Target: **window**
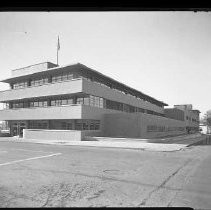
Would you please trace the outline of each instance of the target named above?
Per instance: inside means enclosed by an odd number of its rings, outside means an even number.
[[[124,103],[123,110],[125,112],[129,112],[129,105],[125,104]]]
[[[23,82],[16,83],[13,85],[13,89],[18,89],[27,87],[27,81]]]
[[[44,121],[29,121],[29,128],[32,129],[47,129],[48,125],[48,123]]]
[[[72,130],[72,123],[67,123],[67,130]]]
[[[9,103],[3,103],[3,109],[9,109]]]
[[[71,73],[67,74],[67,79],[69,80],[73,79],[73,74],[69,74]]]
[[[91,122],[90,125],[90,130],[95,130],[95,126],[93,122]]]
[[[39,107],[42,107],[43,106],[43,102],[41,101],[39,101],[38,104]]]
[[[131,113],[135,112],[135,107],[131,106],[129,106],[129,112]]]
[[[13,102],[13,108],[23,108],[24,106],[23,107],[23,102],[18,102],[20,103],[15,102],[14,104]]]
[[[48,83],[48,78],[47,77],[45,78],[35,79],[31,80],[31,86],[36,86],[43,85],[47,83]]]
[[[46,107],[48,106],[48,102],[47,101],[43,101],[43,106]]]
[[[71,98],[72,99],[67,99],[67,104],[73,104],[73,99]]]
[[[95,121],[94,130],[99,130],[100,128],[100,121]]]
[[[62,80],[62,76],[60,75],[56,76],[53,76],[52,79],[52,83],[57,82],[63,81]]]
[[[90,106],[94,106],[94,96],[90,95]]]
[[[63,81],[67,80],[67,75],[62,75],[62,79],[61,77],[62,81]]]
[[[56,101],[54,100],[51,101],[51,106],[56,106]]]
[[[62,122],[61,125],[61,129],[66,130],[67,126],[67,123],[66,122]]]
[[[88,124],[89,123],[85,122],[83,124],[83,130],[88,130]]]
[[[145,110],[142,108],[137,108],[137,112],[145,113]]]
[[[94,99],[95,101],[94,102],[94,106],[99,107],[99,97],[96,97],[95,95]]]
[[[64,105],[73,104],[73,99],[71,98],[69,99],[61,99],[51,100],[51,106],[60,106]]]
[[[104,99],[102,98],[100,98],[99,105],[100,108],[104,108]]]
[[[55,76],[52,77],[52,83],[57,82],[59,82],[73,79],[73,74],[69,73],[65,73],[67,74],[63,74]]]
[[[100,120],[78,120],[76,121],[76,125],[75,129],[78,130],[99,130],[100,128]]]
[[[90,105],[89,100],[90,102],[90,98],[89,97],[85,97],[84,100],[84,105]]]
[[[34,107],[38,107],[39,106],[39,102],[34,102]]]
[[[29,101],[29,106],[32,107],[47,107],[48,105],[47,101],[31,101],[30,103]]]
[[[77,130],[82,130],[82,123],[76,123],[75,128]]]
[[[154,114],[154,112],[150,110],[146,110],[147,112],[147,114]]]
[[[62,105],[67,105],[68,103],[67,99],[62,99],[61,102]]]
[[[77,104],[83,104],[83,98],[82,97],[78,97],[76,103]]]
[[[157,130],[157,126],[155,125],[148,125],[147,128],[147,132],[156,132]]]
[[[55,106],[59,106],[62,105],[62,101],[59,99],[57,100],[55,100]]]

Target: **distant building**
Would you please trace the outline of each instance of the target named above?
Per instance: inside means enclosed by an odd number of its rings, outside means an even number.
[[[172,119],[180,120],[185,122],[185,124],[187,132],[192,132],[199,131],[199,117],[200,111],[198,110],[193,110],[192,108],[192,104],[183,104],[181,105],[174,105],[174,108],[168,108],[164,110],[165,116]]]
[[[0,120],[4,120],[8,122],[12,136],[18,135],[33,139],[39,138],[46,139],[57,139],[80,140],[88,136],[110,136],[133,137],[141,137],[150,138],[181,134],[186,132],[186,127],[190,125],[197,127],[198,119],[198,112],[193,110],[184,111],[181,106],[177,107],[176,113],[168,114],[168,118],[164,116],[168,111],[164,112],[164,108],[167,104],[141,92],[134,89],[80,63],[61,67],[49,62],[45,62],[12,71],[12,77],[1,81],[10,84],[10,90],[0,91],[0,100],[4,105],[4,109],[0,111]],[[191,122],[185,118],[191,117]]]
[[[165,108],[164,111],[165,116],[169,118],[177,120],[184,121],[185,117],[184,111],[176,108]]]

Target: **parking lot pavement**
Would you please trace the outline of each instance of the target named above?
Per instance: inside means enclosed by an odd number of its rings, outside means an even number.
[[[11,142],[1,141],[0,146],[0,207],[81,207],[98,207],[109,206],[118,207],[129,206],[133,207],[152,206],[171,206],[177,199],[178,192],[181,192],[189,176],[211,152],[210,147],[191,147],[181,151],[171,152],[154,152],[138,150],[128,150],[117,148],[83,147],[64,146],[41,144]]]

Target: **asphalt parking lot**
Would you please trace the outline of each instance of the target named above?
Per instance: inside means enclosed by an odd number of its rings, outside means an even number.
[[[201,163],[210,153],[210,146],[205,147],[201,146],[194,147],[190,147],[182,151],[170,152],[154,152],[138,150],[132,150],[116,148],[106,148],[88,147],[72,146],[52,145],[18,142],[5,142],[0,142],[0,207],[100,207],[109,206],[118,207],[167,206],[183,206],[204,207],[198,206],[189,198],[189,202],[179,199],[179,195],[191,176],[196,172]]]

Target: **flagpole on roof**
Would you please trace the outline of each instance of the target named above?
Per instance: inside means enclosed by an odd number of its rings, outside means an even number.
[[[58,51],[60,50],[60,46],[59,37],[58,35],[57,49],[57,66],[58,64]]]

